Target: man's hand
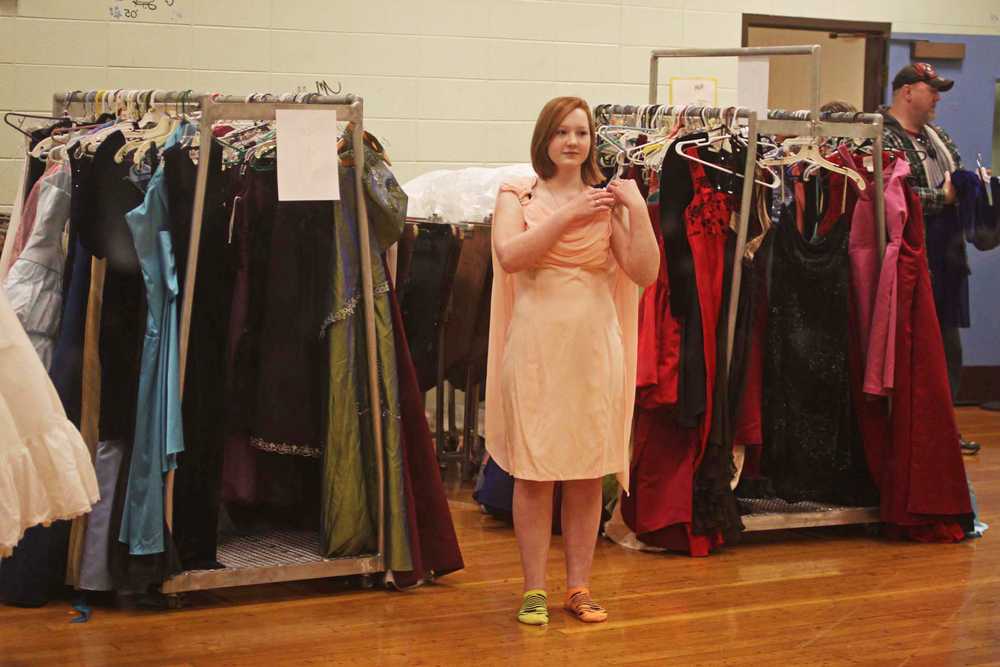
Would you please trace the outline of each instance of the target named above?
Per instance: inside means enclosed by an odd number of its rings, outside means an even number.
[[[945,173],[943,188],[944,192],[944,202],[947,206],[955,203],[957,198],[957,194],[954,186],[952,182],[950,172]]]

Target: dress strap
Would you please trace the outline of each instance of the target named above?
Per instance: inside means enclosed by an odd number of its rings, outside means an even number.
[[[517,196],[522,206],[526,205],[532,199],[533,191],[537,183],[537,177],[533,176],[504,182],[499,186],[498,194],[504,192],[512,192]]]
[[[692,181],[696,188],[702,189],[707,188],[712,189],[712,186],[708,179],[704,166],[701,163],[694,160],[688,160]],[[691,146],[683,150],[690,157],[701,159],[696,147]]]

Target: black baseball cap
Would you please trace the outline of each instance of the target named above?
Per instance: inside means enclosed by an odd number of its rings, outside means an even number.
[[[920,82],[924,82],[941,92],[945,92],[951,89],[954,84],[953,80],[940,77],[933,66],[928,63],[922,62],[918,62],[906,66],[899,70],[892,81],[892,86],[893,90],[897,90],[904,85],[913,84]]]

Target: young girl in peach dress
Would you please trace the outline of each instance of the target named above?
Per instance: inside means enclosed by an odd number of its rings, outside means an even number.
[[[559,97],[545,104],[536,123],[530,149],[536,177],[502,185],[498,194],[493,225],[493,282],[486,401],[486,445],[496,463],[515,478],[513,512],[524,577],[524,594],[517,620],[535,626],[549,622],[544,568],[551,541],[553,482],[562,481],[562,525],[567,571],[566,611],[583,622],[604,622],[608,613],[590,597],[589,578],[600,520],[603,476],[614,473],[627,490],[628,448],[635,388],[637,323],[639,290],[656,279],[660,257],[645,202],[634,181],[614,180],[604,189],[592,187],[602,180],[596,162],[594,121],[586,101],[575,97]]]

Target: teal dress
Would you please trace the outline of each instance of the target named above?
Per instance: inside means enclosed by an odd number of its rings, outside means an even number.
[[[128,545],[131,556],[162,553],[165,548],[165,476],[168,471],[177,468],[177,454],[184,450],[179,380],[178,279],[170,233],[167,228],[169,217],[168,193],[162,163],[150,179],[143,204],[125,215],[139,259],[148,302],[147,319],[140,368],[135,434],[119,540]],[[166,147],[176,144],[183,130],[179,129],[167,140]]]

